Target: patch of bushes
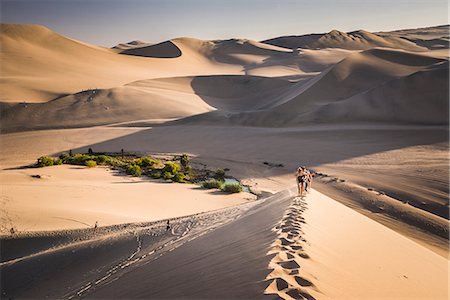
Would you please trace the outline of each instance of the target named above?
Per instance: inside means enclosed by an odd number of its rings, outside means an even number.
[[[178,163],[174,162],[166,162],[163,169],[162,168],[162,172],[167,172],[172,174],[173,175],[174,175],[181,170],[181,167]]]
[[[220,189],[222,185],[223,184],[219,181],[215,179],[211,179],[213,180],[208,180],[204,182],[203,181],[202,187],[209,189]]]
[[[111,159],[111,157],[104,155],[99,155],[98,157],[97,155],[96,162],[99,164],[109,164],[109,162]]]
[[[88,168],[92,168],[97,166],[97,162],[93,160],[87,160],[85,163],[85,164]]]
[[[126,172],[129,176],[130,175],[137,177],[141,176],[142,172],[141,167],[135,164],[131,164],[127,166]]]
[[[228,193],[239,193],[243,191],[243,189],[242,185],[235,183],[231,183],[233,184],[224,184],[222,188],[222,191]]]
[[[80,153],[76,154],[72,157],[69,157],[67,163],[77,165],[85,165],[86,161],[91,160],[96,160],[96,156],[84,154],[78,154]]]
[[[58,158],[54,158],[47,156],[42,156],[37,159],[37,161],[36,166],[39,167],[51,166],[56,165],[60,165],[64,162],[62,160]]]
[[[70,159],[70,155],[64,152],[59,155],[59,158],[63,163],[67,163]]]
[[[149,157],[142,157],[144,158],[139,158],[135,160],[135,164],[141,167],[142,168],[151,167],[158,164],[158,161],[153,159]]]

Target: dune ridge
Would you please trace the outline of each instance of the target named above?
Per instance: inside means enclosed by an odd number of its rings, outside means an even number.
[[[290,49],[303,48],[315,49],[332,48],[341,48],[355,50],[365,50],[376,47],[380,47],[400,49],[411,51],[425,51],[431,49],[448,48],[448,25],[412,30],[401,30],[397,31],[372,33],[364,30],[360,30],[346,33],[335,29],[327,33],[319,34],[312,34],[296,36],[285,36],[269,39],[261,42]]]

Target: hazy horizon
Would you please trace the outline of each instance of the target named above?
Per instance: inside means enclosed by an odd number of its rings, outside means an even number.
[[[159,0],[144,1],[138,0],[123,2],[115,0],[103,0],[91,1],[81,0],[65,1],[43,0],[1,0],[1,23],[20,23],[44,25],[57,32],[72,38],[98,45],[111,47],[117,44],[134,40],[141,40],[154,43],[178,37],[193,37],[201,39],[215,39],[244,38],[256,40],[262,40],[285,35],[297,35],[328,32],[334,29],[347,32],[362,29],[370,31],[385,31],[401,29],[427,27],[448,24],[447,1],[438,0],[432,1],[417,1],[413,2],[401,0],[387,1],[341,1],[279,0],[253,0],[237,1],[194,0],[190,1],[176,0],[165,1]]]

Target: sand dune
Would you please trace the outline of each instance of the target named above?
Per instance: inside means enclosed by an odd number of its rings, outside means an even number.
[[[364,50],[379,47],[402,49],[410,51],[425,51],[427,48],[417,45],[411,41],[399,37],[387,35],[382,36],[362,30],[346,33],[337,30],[333,30],[325,34],[315,34],[300,36],[290,36],[280,37],[263,41],[264,43],[292,49],[301,48],[315,49],[334,48],[338,48],[356,50]]]
[[[185,298],[264,299],[266,294],[287,299],[304,297],[308,299],[357,299],[361,298],[376,299],[391,298],[406,299],[413,295],[423,299],[446,299],[448,295],[447,286],[447,260],[352,210],[313,190],[305,199],[294,198],[288,189],[259,203],[234,207],[172,220],[173,230],[165,230],[163,222],[133,224],[101,229],[94,235],[91,230],[73,231],[53,236],[43,234],[4,242],[9,256],[22,245],[41,244],[34,252],[21,254],[1,264],[8,275],[2,279],[2,294],[14,298],[69,298],[74,296],[89,298]],[[29,274],[26,270],[40,270],[40,275],[33,280],[25,280]],[[70,242],[81,235],[82,241]],[[46,250],[52,244],[57,246]],[[418,258],[413,263],[411,257]],[[173,288],[175,281],[178,288]]]
[[[440,26],[430,27],[426,28],[410,29],[397,30],[388,32],[380,32],[376,34],[383,36],[394,36],[403,38],[411,41],[420,46],[425,47],[429,49],[449,49],[449,25],[444,25]]]
[[[446,67],[436,69],[419,71],[409,76],[393,80],[369,90],[351,97],[345,100],[332,103],[325,105],[309,114],[303,115],[299,121],[307,122],[309,121],[330,122],[360,121],[365,122],[375,121],[378,122],[399,122],[438,125],[444,124],[448,124],[449,118],[448,112],[449,110],[448,102],[449,96],[448,89],[442,88],[445,87],[449,80],[448,63]]]
[[[273,78],[239,75],[218,75],[216,76],[202,76],[144,80],[133,82],[117,88],[88,90],[43,103],[17,104],[3,104],[1,112],[3,132],[34,129],[70,127],[83,127],[96,125],[139,120],[164,119],[180,118],[212,111],[218,109],[225,112],[238,111],[248,111],[276,105],[279,98],[292,85],[289,81]]]
[[[240,68],[230,65],[224,67],[219,64],[213,64],[199,55],[189,55],[193,53],[188,51],[183,56],[172,59],[160,58],[139,57],[130,55],[120,55],[111,50],[85,44],[62,36],[42,26],[34,25],[2,24],[0,28],[2,49],[1,53],[2,69],[2,76],[0,84],[2,93],[0,97],[1,101],[16,102],[44,102],[58,97],[88,89],[100,88],[99,89],[116,87],[133,81],[151,78],[207,74],[241,74]]]
[[[371,121],[395,123],[400,122],[424,124],[447,124],[446,103],[448,91],[445,85],[448,69],[448,60],[406,51],[377,48],[349,55],[344,59],[303,85],[306,89],[300,87],[292,91],[297,91],[296,95],[291,93],[289,98],[280,99],[279,105],[264,111],[227,115],[220,112],[213,112],[189,119],[184,123],[211,123],[215,122],[241,124],[256,126],[294,126],[302,123],[321,122],[352,122]]]

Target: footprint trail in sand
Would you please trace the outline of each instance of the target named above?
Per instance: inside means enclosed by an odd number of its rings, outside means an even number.
[[[274,294],[283,299],[316,299],[307,292],[311,289],[317,290],[314,284],[309,280],[302,276],[301,267],[302,260],[309,259],[308,255],[304,250],[303,245],[307,242],[303,237],[302,225],[306,223],[302,215],[307,208],[307,203],[305,197],[295,197],[278,225],[272,229],[279,235],[272,245],[268,255],[274,256],[267,267],[273,271],[266,277],[266,281],[270,282],[264,292],[266,294]]]

